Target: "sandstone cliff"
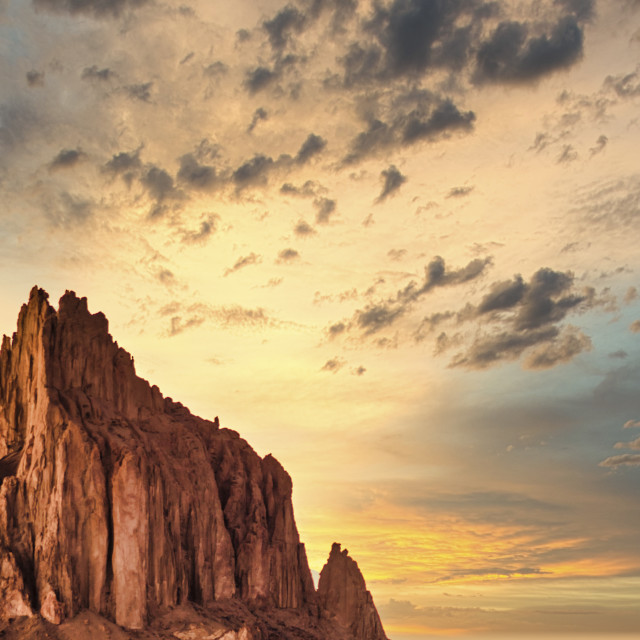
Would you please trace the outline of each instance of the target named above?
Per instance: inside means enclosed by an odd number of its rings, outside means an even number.
[[[271,455],[261,459],[237,433],[195,416],[136,375],[132,358],[112,340],[104,314],[89,314],[86,299],[67,291],[56,312],[44,291],[34,288],[19,314],[18,328],[12,339],[4,337],[0,354],[0,621],[34,615],[45,624],[60,624],[85,610],[127,629],[144,629],[177,606],[198,605],[220,612],[224,602],[236,612],[218,614],[234,622],[228,633],[247,628],[248,638],[290,637],[284,629],[307,629],[292,637],[350,637],[321,614],[306,557],[294,520],[291,477]],[[268,631],[287,609],[296,620],[282,623],[278,634]]]
[[[342,627],[346,628],[352,637],[357,640],[387,640],[370,592],[366,588],[364,579],[355,561],[350,558],[346,549],[341,551],[341,545],[334,542],[327,562],[321,571],[318,589],[318,597],[320,606],[337,620]]]

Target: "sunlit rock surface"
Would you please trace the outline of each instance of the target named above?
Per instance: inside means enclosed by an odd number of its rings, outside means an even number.
[[[47,632],[52,637],[81,637],[74,629],[93,629],[91,640],[108,636],[109,625],[162,637],[158,620],[172,624],[168,611],[187,611],[193,620],[167,637],[257,640],[269,638],[385,638],[358,634],[372,626],[322,611],[293,516],[291,478],[271,454],[261,459],[237,433],[195,416],[135,374],[133,359],[111,339],[104,314],[89,314],[86,299],[67,291],[55,311],[45,292],[35,287],[19,315],[17,333],[3,339],[0,359],[0,615],[7,638]],[[345,599],[355,599],[348,581]],[[322,602],[333,606],[325,588]]]

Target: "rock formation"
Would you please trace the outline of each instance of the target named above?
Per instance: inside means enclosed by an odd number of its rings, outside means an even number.
[[[341,545],[334,542],[327,562],[321,572],[318,587],[318,598],[320,606],[340,623],[355,640],[387,640],[385,633],[371,595],[367,590],[365,582],[356,562],[350,557],[346,549],[341,551]]]
[[[291,478],[272,455],[261,459],[237,433],[195,416],[136,375],[132,358],[112,340],[104,314],[89,314],[86,300],[69,291],[61,298],[58,311],[49,305],[47,293],[35,287],[19,314],[18,328],[12,339],[4,337],[0,354],[0,621],[35,615],[34,625],[64,623],[84,610],[127,629],[143,629],[177,606],[221,607],[223,602],[234,603],[233,632],[247,628],[246,640],[271,637],[269,630],[281,611],[294,611],[297,619],[288,626],[306,629],[306,638],[349,638],[320,611],[304,549],[293,517]],[[384,634],[357,638],[384,638]]]

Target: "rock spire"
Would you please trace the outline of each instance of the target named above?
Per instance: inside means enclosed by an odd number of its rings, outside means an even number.
[[[321,572],[318,587],[318,598],[320,606],[336,619],[341,626],[348,630],[350,636],[356,640],[388,640],[384,631],[370,592],[366,588],[365,581],[356,563],[348,554],[348,549],[342,550],[340,544],[334,542],[327,562]]]

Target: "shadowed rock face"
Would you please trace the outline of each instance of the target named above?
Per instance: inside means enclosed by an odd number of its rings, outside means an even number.
[[[89,313],[86,300],[69,291],[61,298],[58,311],[49,305],[47,293],[35,287],[19,315],[17,331],[11,340],[5,336],[0,353],[0,634],[9,637],[40,637],[44,631],[56,639],[59,624],[63,638],[76,638],[71,629],[85,628],[83,637],[100,640],[111,621],[123,628],[148,630],[175,607],[201,606],[189,624],[231,640],[293,639],[376,640],[385,638],[370,597],[355,563],[349,558],[361,583],[355,588],[351,568],[343,582],[335,582],[344,560],[330,560],[321,577],[321,599],[332,616],[321,610],[293,515],[291,478],[271,454],[261,459],[237,433],[195,416],[135,374],[133,359],[111,339],[105,315]],[[75,624],[81,611],[92,611],[88,629]],[[33,616],[33,623],[19,622],[3,629],[1,621]],[[346,610],[334,607],[336,599],[352,603]],[[352,617],[362,611],[365,618],[361,624]],[[175,618],[168,626],[187,624]],[[365,635],[378,626],[380,635]]]
[[[342,551],[340,544],[334,542],[327,562],[321,571],[318,588],[318,599],[321,607],[336,619],[343,628],[347,629],[352,638],[356,640],[387,640],[370,592],[366,588],[365,582],[356,562],[350,558],[346,549]]]

